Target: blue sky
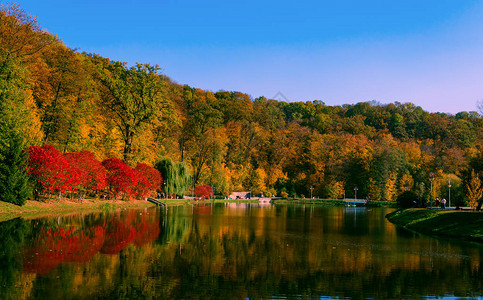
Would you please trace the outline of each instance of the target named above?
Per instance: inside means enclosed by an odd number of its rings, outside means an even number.
[[[42,27],[63,39],[67,46],[122,61],[158,64],[163,68],[163,73],[179,83],[214,91],[225,90],[246,92],[253,97],[265,96],[272,99],[279,91],[290,101],[322,100],[329,106],[375,100],[382,103],[399,102],[413,102],[426,110],[454,113],[461,111],[476,110],[476,102],[483,98],[483,1],[454,0],[356,1],[352,0],[314,1],[247,1],[105,0],[91,1],[18,0],[19,4],[30,13],[36,15]]]

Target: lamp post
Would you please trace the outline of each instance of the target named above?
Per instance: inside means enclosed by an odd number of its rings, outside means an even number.
[[[354,196],[354,200],[358,199],[357,198],[357,191],[358,189],[356,185],[354,189],[355,193]]]
[[[448,186],[449,190],[448,193],[449,191],[448,200],[448,207],[451,207],[451,183],[449,179],[448,181]]]
[[[433,205],[433,201],[432,188],[433,176],[433,172],[430,172],[430,187],[431,185],[430,192],[430,209],[432,209]]]
[[[312,186],[310,187],[311,199],[313,198],[312,194],[314,187]]]

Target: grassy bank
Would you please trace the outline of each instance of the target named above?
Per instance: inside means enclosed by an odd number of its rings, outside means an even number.
[[[13,204],[0,201],[0,222],[19,217],[22,217],[27,219],[48,216],[52,216],[65,215],[77,213],[86,213],[99,212],[107,210],[112,210],[130,208],[139,209],[149,207],[155,207],[155,204],[141,200],[131,201],[88,199],[82,202],[75,202],[67,199],[55,200],[45,202],[34,201],[28,200],[24,206],[18,206]],[[164,199],[163,202],[170,206],[219,203],[225,203],[227,200],[196,200],[174,199]],[[241,203],[258,203],[258,201],[250,200],[232,200],[228,202]]]
[[[428,235],[442,236],[479,242],[483,243],[483,213],[470,211],[447,211],[423,209],[407,209],[405,210],[399,210],[391,213],[386,216],[388,220],[397,225],[410,230]]]
[[[83,213],[117,209],[128,208],[137,208],[154,207],[154,204],[144,201],[129,201],[107,200],[85,200],[81,203],[67,200],[44,202],[34,201],[28,200],[24,206],[18,206],[10,203],[0,202],[0,221],[4,221],[18,217],[31,218],[54,215],[63,215],[75,213]]]
[[[277,204],[311,204],[325,206],[344,206],[347,204],[343,200],[335,199],[321,199],[299,198],[293,199],[278,199],[272,200],[272,203]],[[365,206],[370,207],[387,207],[396,208],[396,202],[376,201],[371,201]]]

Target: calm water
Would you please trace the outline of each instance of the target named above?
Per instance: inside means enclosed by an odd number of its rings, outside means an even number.
[[[399,230],[384,219],[387,209],[333,208],[306,206],[263,206],[240,204],[211,206],[177,207],[167,209],[126,210],[115,212],[33,220],[16,219],[0,224],[0,299],[137,299],[149,298],[162,299],[191,298],[201,299],[290,298],[351,298],[358,299],[483,297],[483,249],[481,245],[424,237]]]

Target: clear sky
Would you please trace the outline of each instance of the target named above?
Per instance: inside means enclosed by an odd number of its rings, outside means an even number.
[[[453,113],[476,110],[476,102],[483,98],[483,1],[455,0],[386,0],[278,1],[248,0],[244,1],[110,0],[18,0],[19,5],[37,17],[42,28],[60,37],[68,46],[132,64],[136,62],[159,64],[166,75],[176,82],[213,91],[224,90],[245,92],[253,97],[265,96],[270,99],[280,92],[290,101],[322,100],[329,106],[375,100],[382,103],[401,102],[412,102],[426,110]]]

